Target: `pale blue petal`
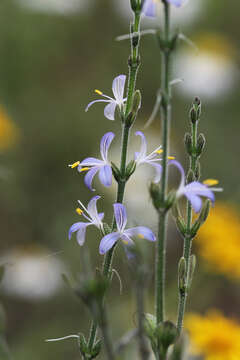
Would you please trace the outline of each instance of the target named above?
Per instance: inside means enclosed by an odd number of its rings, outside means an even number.
[[[111,166],[107,165],[100,167],[99,175],[99,179],[102,184],[106,187],[110,187],[112,184],[112,171]]]
[[[114,244],[116,243],[120,236],[118,232],[113,232],[115,233],[111,233],[103,237],[100,243],[99,250],[100,254],[104,254],[113,247]]]
[[[91,191],[95,191],[96,190],[92,188],[92,182],[94,177],[98,171],[99,171],[100,167],[96,166],[94,167],[88,171],[88,172],[85,176],[84,180],[85,184]]]
[[[152,17],[156,17],[157,13],[157,6],[156,1],[152,0],[145,0],[144,5],[142,11],[145,16]]]
[[[147,142],[145,136],[141,131],[139,131],[135,132],[136,137],[137,136],[140,136],[141,138],[141,146],[140,150],[138,154],[138,158],[135,158],[136,161],[138,161],[138,160],[146,158],[147,154]],[[136,157],[136,152],[135,155]]]
[[[154,233],[148,228],[143,226],[139,226],[134,228],[128,229],[125,232],[124,230],[124,234],[128,236],[129,237],[137,237],[141,238],[143,237],[145,239],[153,242],[156,241],[156,237]]]
[[[183,189],[185,182],[185,174],[184,170],[182,166],[178,161],[174,160],[170,160],[168,163],[169,165],[173,165],[177,167],[181,174],[181,179],[179,189]]]
[[[124,91],[126,79],[126,75],[118,75],[113,81],[112,86],[112,90],[115,98],[118,104],[123,102]]]
[[[89,103],[85,109],[86,113],[88,110],[94,103],[101,102],[107,103],[111,101],[112,100],[106,100],[100,99],[102,100],[95,100]]]
[[[183,3],[183,0],[167,0],[168,2],[169,3],[175,5],[176,7],[180,7]]]
[[[202,199],[200,198],[201,197],[192,193],[189,192],[185,194],[185,195],[190,202],[193,208],[196,213],[199,213],[202,207]]]
[[[76,236],[78,244],[81,246],[83,245],[85,241],[86,229],[87,226],[83,227],[82,227],[77,231]]]
[[[85,159],[79,164],[78,169],[79,173],[80,172],[82,167],[95,166],[99,166],[103,164],[104,162],[101,160],[91,157]]]
[[[185,186],[185,194],[187,193],[194,194],[199,196],[203,196],[208,198],[213,202],[215,201],[215,197],[214,192],[205,185],[199,182],[195,181]]]
[[[154,183],[156,183],[160,182],[161,178],[162,170],[162,165],[158,164],[157,162],[151,161],[146,161],[146,163],[147,163],[155,168],[155,172],[156,172],[155,176],[153,180]]]
[[[88,212],[92,219],[96,222],[98,222],[99,218],[99,217],[96,204],[97,202],[100,198],[100,196],[94,196],[90,201],[88,204],[87,208]]]
[[[110,102],[106,107],[105,105],[104,111],[104,115],[107,119],[111,120],[115,120],[115,111],[117,103],[114,101]]]
[[[113,132],[108,132],[102,137],[100,145],[100,150],[102,158],[105,162],[108,162],[108,151],[113,139],[114,139],[115,135]]]
[[[90,225],[92,224],[90,223],[78,222],[76,223],[75,223],[70,227],[68,235],[69,241],[71,238],[73,233],[80,230],[80,229],[85,228]]]
[[[127,215],[126,210],[124,205],[120,203],[116,203],[112,206],[114,206],[114,215],[115,217],[118,230],[121,233],[125,229],[127,221]]]

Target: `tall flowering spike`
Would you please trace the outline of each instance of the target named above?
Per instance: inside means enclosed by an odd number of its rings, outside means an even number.
[[[125,230],[127,222],[127,214],[124,205],[115,202],[114,207],[114,213],[117,227],[117,231],[109,234],[103,237],[100,243],[99,250],[100,254],[104,254],[111,249],[114,245],[119,239],[123,242],[124,246],[129,247],[133,246],[134,244],[132,237],[137,237],[144,238],[149,241],[156,241],[156,237],[152,231],[149,228],[141,226],[132,228]]]
[[[111,165],[108,160],[108,151],[111,144],[115,136],[113,132],[108,132],[102,137],[100,145],[100,151],[102,159],[98,159],[91,157],[85,159],[81,162],[77,162],[69,166],[72,168],[77,167],[79,172],[83,172],[88,171],[84,179],[85,185],[92,191],[96,191],[92,187],[92,182],[94,177],[98,172],[99,179],[102,184],[107,187],[110,187],[112,183],[112,170]]]
[[[124,103],[126,100],[126,98],[124,98],[124,91],[126,79],[126,75],[119,75],[113,80],[112,87],[112,93],[113,91],[114,98],[108,96],[104,94],[99,90],[95,90],[96,93],[106,99],[95,100],[89,103],[86,108],[85,111],[89,111],[88,110],[94,103],[99,102],[104,102],[109,104],[105,106],[104,111],[104,115],[107,119],[111,120],[115,120],[115,111],[117,106],[122,110]]]
[[[141,131],[138,131],[134,134],[141,137],[141,146],[140,151],[135,153],[135,158],[136,164],[137,166],[143,164],[148,164],[154,167],[156,174],[153,181],[157,183],[161,180],[162,166],[158,163],[163,159],[159,156],[162,152],[162,149],[161,151],[162,146],[160,146],[148,155],[147,154],[147,142],[145,136]],[[169,157],[169,159],[173,159],[173,157]]]
[[[148,17],[156,17],[157,15],[157,8],[160,3],[161,3],[160,0],[145,0],[142,11],[143,14]],[[178,7],[182,6],[185,1],[186,0],[167,0],[169,4],[171,4],[177,7]]]
[[[173,160],[168,163],[172,164],[177,167],[181,174],[181,178],[180,185],[176,193],[176,197],[179,198],[184,195],[190,202],[193,208],[196,213],[200,212],[200,211],[202,207],[202,201],[201,197],[205,197],[209,199],[214,203],[215,199],[215,197],[214,192],[218,192],[223,190],[220,188],[213,188],[213,186],[210,190],[209,186],[213,184],[216,184],[215,180],[211,179],[210,179],[204,182],[206,183],[201,183],[197,181],[194,181],[186,185],[185,184],[185,175],[184,170],[182,166],[178,161]]]
[[[97,208],[97,202],[99,198],[100,200],[100,196],[94,196],[90,201],[87,207],[87,208],[78,200],[80,206],[77,210],[78,215],[83,215],[83,217],[88,221],[86,222],[79,222],[75,223],[70,227],[68,235],[70,241],[73,233],[76,232],[77,241],[81,247],[84,244],[85,240],[86,228],[91,225],[93,225],[98,228],[101,229],[103,228],[103,224],[102,222],[104,215],[104,213],[98,213]]]

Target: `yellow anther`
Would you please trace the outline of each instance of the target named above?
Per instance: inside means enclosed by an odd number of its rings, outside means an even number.
[[[83,212],[84,211],[79,208],[76,208],[76,212],[78,215],[82,215]]]
[[[97,93],[99,95],[103,95],[103,94],[100,90],[96,89],[95,88],[95,93]]]
[[[168,156],[168,160],[175,160],[175,156]]]
[[[160,150],[154,151],[156,152],[154,153],[161,154],[163,153],[163,149],[158,149]]]
[[[140,239],[144,239],[144,235],[139,233],[138,236]]]
[[[215,179],[207,179],[203,181],[203,185],[204,184],[208,186],[213,186],[219,184],[219,181]]]
[[[68,166],[71,167],[73,169],[77,167],[80,163],[80,161],[78,161]]]
[[[87,171],[91,168],[87,167],[84,167],[79,170],[81,172]]]
[[[128,245],[128,241],[124,240],[122,240],[125,245]]]

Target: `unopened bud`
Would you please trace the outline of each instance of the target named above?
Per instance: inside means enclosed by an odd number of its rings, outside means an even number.
[[[118,168],[113,162],[111,162],[112,172],[114,177],[117,182],[120,180],[121,176],[120,170]]]
[[[201,133],[202,134],[199,134],[197,141],[197,146],[196,150],[197,156],[200,156],[202,153],[204,149],[206,142],[205,136]]]
[[[178,217],[177,219],[176,217],[176,225],[178,230],[183,237],[185,237],[187,230],[186,224],[185,223],[182,217]]]
[[[134,13],[135,12],[140,12],[142,8],[143,4],[144,1],[142,0],[130,0],[131,7]]]
[[[136,168],[136,162],[133,160],[131,160],[127,166],[126,168],[126,172],[125,175],[127,181],[134,172],[135,172]]]
[[[126,119],[126,120],[125,124],[130,128],[133,124],[137,116],[139,110],[141,106],[141,94],[140,90],[136,90],[134,94],[132,106],[132,108]]]
[[[165,351],[169,348],[170,345],[174,344],[175,340],[176,341],[178,334],[178,332],[176,326],[170,321],[166,321],[161,323],[157,326],[156,332],[159,342],[162,346]]]
[[[155,183],[151,183],[149,189],[150,195],[152,199],[153,205],[158,212],[162,205],[162,201],[161,192],[159,185]]]
[[[187,185],[188,184],[192,182],[195,181],[195,177],[194,173],[190,168],[187,174],[187,179],[186,177],[187,181]]]
[[[192,137],[190,133],[186,133],[184,137],[184,142],[186,150],[188,154],[189,155],[191,156],[193,151],[192,144]]]
[[[176,200],[176,191],[172,190],[174,191],[170,191],[167,197],[165,204],[165,208],[166,212],[168,210],[172,207]]]
[[[199,98],[197,97],[196,97],[193,102],[192,107],[190,111],[190,117],[192,124],[194,124],[200,119],[201,113],[201,102]]]

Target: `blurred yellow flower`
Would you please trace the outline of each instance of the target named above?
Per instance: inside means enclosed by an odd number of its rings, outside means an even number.
[[[235,321],[236,320],[225,318],[218,310],[211,310],[204,316],[196,314],[190,314],[186,316],[185,325],[189,332],[192,349],[191,349],[194,354],[199,354],[203,355],[205,360],[240,360],[240,324]]]
[[[239,279],[240,277],[240,214],[233,206],[223,203],[218,203],[211,212],[206,224],[202,227],[196,240],[196,244],[198,245],[199,253],[208,263],[215,272],[219,272],[229,276]]]
[[[12,121],[7,114],[4,109],[0,105],[0,151],[2,151],[6,150],[14,145],[15,145],[18,140],[19,136],[19,130],[16,125]]]

